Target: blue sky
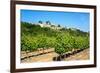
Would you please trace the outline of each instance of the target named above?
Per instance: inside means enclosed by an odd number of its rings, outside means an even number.
[[[75,28],[79,29],[83,31],[87,31],[85,32],[89,31],[89,26],[90,22],[89,24],[90,18],[89,19],[90,15],[89,13],[77,12],[60,12],[56,11],[58,12],[52,11],[45,11],[31,10],[21,10],[21,21],[26,22],[34,23],[38,23],[39,19],[40,20],[44,22],[49,21],[54,24],[58,24],[57,25],[59,24],[64,27],[71,28]]]

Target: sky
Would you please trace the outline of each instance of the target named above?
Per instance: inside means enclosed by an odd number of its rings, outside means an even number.
[[[52,23],[58,25],[59,24],[63,27],[72,28],[76,28],[86,32],[90,31],[89,30],[89,26],[90,22],[89,24],[90,18],[90,14],[85,12],[86,13],[82,12],[62,12],[58,11],[60,12],[56,11],[46,11],[32,10],[21,10],[21,15],[20,13],[21,17],[21,21],[25,22],[34,23],[38,23],[39,20],[40,22],[40,20],[45,23],[46,21],[50,21]]]

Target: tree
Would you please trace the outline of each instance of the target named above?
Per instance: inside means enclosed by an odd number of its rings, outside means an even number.
[[[61,27],[59,23],[58,26],[59,27]]]
[[[43,22],[42,21],[38,21],[38,23],[42,24]]]
[[[46,21],[46,25],[47,24],[51,25],[51,22],[50,21]]]

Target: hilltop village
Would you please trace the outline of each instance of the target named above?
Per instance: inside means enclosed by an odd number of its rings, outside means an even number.
[[[40,22],[36,23],[36,25],[40,25],[42,27],[49,27],[49,28],[57,30],[58,29],[62,29],[64,27],[60,26],[60,24],[57,25],[52,23],[49,21],[44,22],[44,24],[42,21],[38,21]]]

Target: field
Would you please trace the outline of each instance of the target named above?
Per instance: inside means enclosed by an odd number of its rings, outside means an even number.
[[[85,32],[75,28],[74,29],[70,28],[64,28],[64,27],[60,29],[53,29],[50,27],[41,27],[38,25],[25,22],[21,22],[21,61],[22,63],[27,62],[40,62],[55,61],[59,61],[66,60],[64,61],[73,60],[78,60],[89,59],[89,32]],[[62,26],[57,26],[60,27]]]

